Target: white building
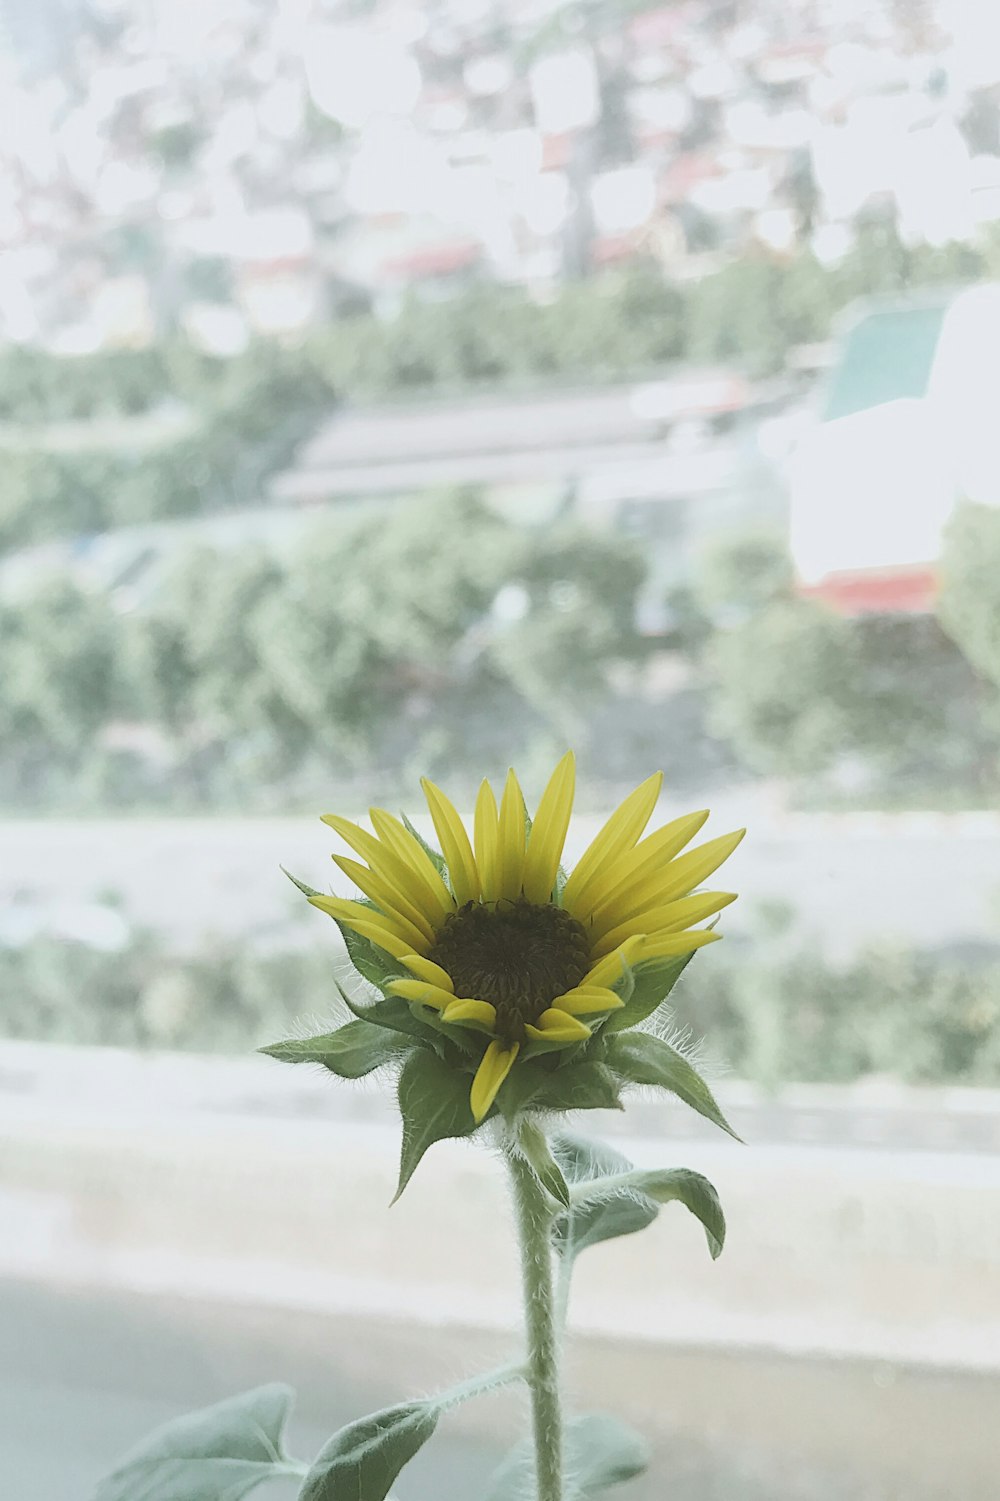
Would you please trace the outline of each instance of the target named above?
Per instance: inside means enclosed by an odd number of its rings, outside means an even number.
[[[921,613],[932,609],[944,530],[960,499],[1000,507],[1000,435],[995,410],[1000,381],[1000,285],[986,285],[962,291],[866,304],[845,327],[816,420],[801,439],[789,462],[791,549],[801,589],[848,613]]]

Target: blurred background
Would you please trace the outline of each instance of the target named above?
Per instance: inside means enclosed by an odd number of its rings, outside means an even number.
[[[665,1104],[600,1124],[640,1162],[709,1171],[731,1216],[731,1246],[715,1267],[678,1211],[641,1236],[589,1251],[580,1269],[572,1379],[579,1406],[610,1407],[651,1435],[655,1468],[621,1493],[640,1501],[995,1501],[1000,1354],[1000,357],[1000,15],[975,0],[0,0],[0,1455],[18,1501],[76,1501],[152,1423],[267,1379],[299,1386],[298,1452],[374,1405],[450,1381],[511,1348],[518,1297],[495,1163],[443,1144],[390,1215],[398,1132],[386,1097],[250,1056],[255,1047],[329,1015],[336,932],[283,881],[279,861],[316,886],[330,885],[330,839],[317,814],[415,805],[418,776],[431,774],[467,809],[479,778],[516,762],[531,800],[568,743],[578,748],[581,814],[571,854],[634,783],[663,768],[662,818],[711,805],[710,833],[751,826],[728,878],[744,895],[675,993],[678,1025],[697,1037],[745,1148],[717,1142]],[[473,1501],[515,1430],[514,1408],[500,1400],[456,1413],[399,1485],[400,1501]]]

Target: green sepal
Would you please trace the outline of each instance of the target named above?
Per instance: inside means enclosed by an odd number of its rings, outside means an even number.
[[[282,1476],[301,1473],[301,1467],[289,1458],[284,1447],[284,1430],[295,1394],[284,1384],[269,1384],[175,1419],[154,1430],[127,1454],[112,1473],[99,1482],[92,1501],[206,1501],[239,1501],[258,1485]]]
[[[579,1042],[567,1043],[563,1041],[555,1041],[544,1037],[530,1039],[522,1044],[520,1060],[524,1061],[556,1053],[561,1054],[565,1060],[579,1056],[581,1049],[589,1047],[589,1040],[581,1038]]]
[[[573,1476],[572,1494],[575,1501],[587,1501],[611,1487],[640,1475],[648,1468],[650,1457],[648,1445],[639,1435],[616,1419],[603,1414],[589,1414],[572,1419],[566,1426],[565,1437],[566,1471]],[[523,1443],[516,1446],[494,1475],[485,1501],[521,1501],[534,1493],[534,1467],[532,1445]]]
[[[423,1026],[438,1034],[460,1054],[478,1061],[483,1051],[482,1044],[476,1041],[476,1035],[492,1036],[486,1029],[467,1025],[460,1026],[444,1022],[436,1009],[416,1001],[408,1002],[413,1017]],[[447,1048],[441,1055],[447,1057]]]
[[[341,934],[351,962],[357,972],[370,984],[381,991],[391,978],[399,975],[399,960],[382,949],[338,919],[333,918]],[[362,901],[362,905],[371,906],[374,911],[379,911],[372,903]]]
[[[399,975],[399,961],[329,913],[336,925],[342,937],[353,967],[370,984],[381,990],[389,979]],[[293,875],[282,866],[283,872],[306,897],[321,897],[325,895]],[[376,904],[365,898],[360,898],[359,903],[375,912],[381,911]]]
[[[307,897],[320,897],[325,894],[312,887],[292,874],[286,867],[280,866],[281,871],[292,883],[300,891]]]
[[[622,1008],[611,1013],[601,1029],[604,1034],[610,1035],[634,1027],[652,1014],[665,1002],[684,969],[693,957],[696,951],[662,961],[654,961],[644,964],[640,961],[637,965],[626,970],[626,979],[630,981],[627,991],[619,991],[626,1003]]]
[[[618,1083],[613,1072],[600,1061],[582,1060],[559,1068],[548,1074],[533,1095],[531,1102],[532,1109],[560,1112],[582,1109],[620,1110],[624,1108]]]
[[[349,1424],[330,1439],[317,1456],[300,1492],[299,1501],[371,1501],[386,1501],[390,1490],[402,1470],[434,1433],[440,1413],[438,1404],[414,1401],[383,1410]]]
[[[623,1082],[663,1088],[671,1092],[693,1109],[739,1141],[739,1137],[728,1123],[706,1082],[676,1048],[652,1034],[633,1031],[608,1038],[604,1052],[605,1063]]]
[[[570,1191],[560,1168],[553,1156],[544,1133],[529,1119],[521,1122],[517,1140],[520,1150],[539,1182],[549,1195],[566,1209],[570,1207]]]
[[[347,1079],[358,1079],[399,1058],[409,1045],[384,1028],[362,1020],[354,1020],[332,1032],[301,1039],[291,1038],[257,1049],[260,1053],[288,1063],[312,1062],[320,1064],[339,1077]]]
[[[553,1242],[558,1255],[572,1261],[585,1249],[606,1240],[641,1231],[655,1220],[659,1211],[659,1205],[647,1195],[632,1190],[575,1204],[554,1221]],[[552,1151],[570,1185],[585,1185],[590,1182],[625,1175],[632,1171],[632,1164],[627,1158],[606,1145],[569,1133],[561,1133],[551,1141]]]
[[[357,1019],[377,1027],[410,1037],[444,1057],[447,1046],[446,1039],[438,1032],[413,1013],[410,1003],[398,996],[389,996],[379,999],[368,1005],[361,1005],[344,994],[345,1003]]]
[[[524,1111],[532,1105],[535,1097],[552,1073],[551,1061],[545,1058],[525,1059],[521,1055],[499,1091],[494,1109],[509,1122],[513,1122]]]
[[[401,812],[400,816],[402,823],[431,861],[449,891],[451,891],[451,879],[447,864],[442,854],[427,842],[412,823],[405,813]]]
[[[427,1149],[440,1139],[470,1136],[477,1128],[470,1105],[471,1076],[428,1052],[414,1050],[408,1058],[399,1077],[398,1100],[403,1122],[403,1134],[398,1185],[392,1203],[398,1200]]]
[[[568,1059],[559,1067],[552,1053],[523,1061],[519,1059],[499,1092],[496,1109],[511,1123],[526,1111],[544,1111],[564,1113],[576,1109],[624,1109],[618,1082],[612,1071],[593,1058]]]

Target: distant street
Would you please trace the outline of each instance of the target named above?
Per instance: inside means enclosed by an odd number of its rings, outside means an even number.
[[[329,858],[338,841],[316,817],[270,819],[245,818],[9,821],[0,824],[0,904],[6,920],[87,926],[85,905],[100,897],[118,899],[127,918],[185,946],[214,935],[253,935],[265,940],[316,934],[315,917],[297,897],[278,869],[283,864],[317,887],[344,886]],[[952,822],[943,816],[772,818],[752,804],[731,797],[706,828],[707,836],[747,821],[749,836],[726,866],[725,884],[745,895],[725,916],[725,929],[733,935],[747,931],[756,904],[773,900],[795,908],[800,928],[831,957],[843,957],[869,943],[886,941],[918,946],[996,942],[1000,926],[1000,817],[970,814]],[[597,827],[593,817],[575,822],[568,855],[574,859]]]

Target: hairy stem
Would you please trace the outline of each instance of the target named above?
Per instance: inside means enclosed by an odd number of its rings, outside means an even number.
[[[527,1379],[527,1369],[523,1363],[511,1363],[494,1369],[479,1376],[475,1376],[448,1389],[435,1399],[438,1407],[443,1411],[469,1399],[498,1390],[519,1380]]]
[[[559,1373],[559,1331],[556,1319],[553,1280],[551,1234],[553,1207],[529,1163],[512,1147],[508,1153],[519,1233],[527,1347],[527,1377],[531,1398],[537,1481],[537,1501],[563,1501],[562,1413]]]

